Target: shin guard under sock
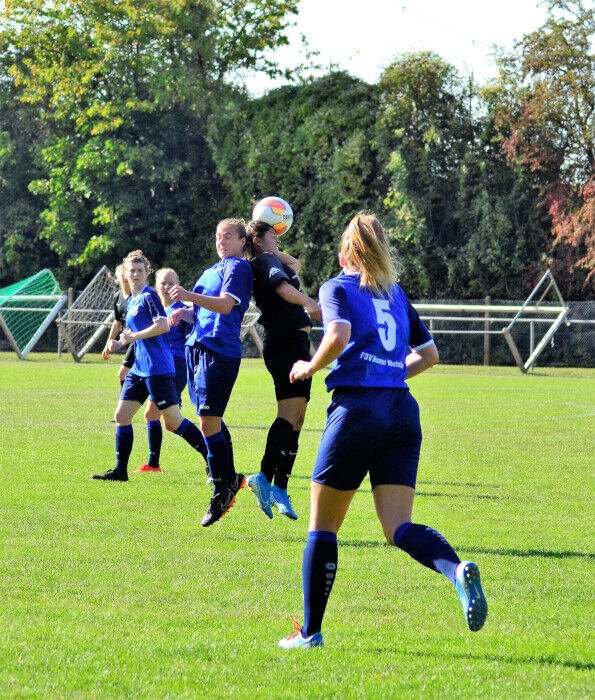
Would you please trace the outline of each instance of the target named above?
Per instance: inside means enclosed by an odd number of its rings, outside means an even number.
[[[280,488],[286,490],[288,486],[288,482],[292,472],[297,455],[300,431],[292,431],[292,438],[291,443],[285,451],[280,463],[276,470],[274,480],[275,485]]]
[[[148,444],[149,451],[147,464],[152,467],[158,467],[160,463],[160,453],[162,444],[163,432],[161,422],[162,421],[159,420],[155,421],[150,421],[146,423],[147,428]]]
[[[270,427],[268,432],[265,452],[261,461],[261,469],[268,481],[272,483],[275,475],[285,457],[286,452],[290,450],[293,443],[293,428],[291,423],[281,418],[276,418]]]
[[[183,418],[182,422],[174,432],[185,440],[197,451],[201,454],[207,463],[207,448],[204,437],[199,429],[196,425],[186,418]]]
[[[456,580],[456,568],[460,560],[457,554],[443,536],[435,530],[425,525],[408,522],[400,526],[394,533],[394,541],[396,546],[406,552],[414,559],[423,565],[446,576],[454,584]]]
[[[227,488],[228,482],[228,449],[227,442],[222,432],[219,432],[213,435],[205,437],[206,446],[208,451],[207,456],[207,461],[211,478],[214,486],[213,496],[222,492]]]
[[[128,463],[133,444],[133,425],[127,425],[125,426],[117,426],[116,429],[115,439],[116,463],[114,470],[120,472],[127,473]]]
[[[305,637],[320,631],[328,599],[335,579],[338,559],[338,552],[337,537],[335,533],[324,531],[313,531],[308,534],[303,556],[302,573],[302,583],[304,602],[304,623],[302,631]]]

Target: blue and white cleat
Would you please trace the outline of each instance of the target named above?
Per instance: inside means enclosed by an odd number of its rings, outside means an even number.
[[[294,621],[294,626],[297,631],[293,634],[280,640],[278,646],[284,649],[286,649],[320,647],[324,646],[323,636],[320,631],[305,638],[302,633],[302,628],[298,623]]]
[[[278,509],[279,513],[293,520],[298,520],[298,515],[294,510],[291,503],[291,499],[286,489],[282,489],[276,485],[272,485],[271,492],[270,504]]]
[[[469,561],[465,561],[458,564],[456,571],[456,589],[460,599],[468,626],[471,631],[477,631],[481,629],[486,621],[488,610],[488,605],[481,585],[479,567],[474,563]]]
[[[270,520],[273,518],[273,514],[270,503],[271,497],[271,485],[263,473],[260,472],[257,474],[250,475],[247,480],[248,487],[256,497],[260,508]]]

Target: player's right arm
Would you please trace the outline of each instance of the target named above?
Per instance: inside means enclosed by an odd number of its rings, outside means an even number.
[[[113,349],[113,344],[109,342],[117,339],[118,336],[122,329],[122,324],[119,320],[114,320],[111,327],[110,332],[102,353],[102,359],[107,360],[110,356]]]

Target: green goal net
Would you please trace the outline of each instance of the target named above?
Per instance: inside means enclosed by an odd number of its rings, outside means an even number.
[[[21,281],[0,289],[0,327],[20,359],[24,359],[57,315],[68,297],[62,294],[58,283],[50,270],[45,269]]]

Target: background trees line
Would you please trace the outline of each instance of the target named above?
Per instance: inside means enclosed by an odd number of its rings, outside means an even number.
[[[336,270],[337,238],[356,209],[373,208],[383,220],[404,263],[403,283],[412,298],[524,298],[549,265],[567,299],[595,299],[595,7],[578,0],[548,0],[549,17],[543,27],[519,39],[512,54],[498,57],[499,79],[480,87],[432,52],[399,55],[373,86],[340,71],[300,80],[253,100],[238,78],[243,70],[261,69],[273,76],[278,72],[265,50],[286,44],[285,30],[297,11],[298,1],[182,0],[112,0],[11,0],[0,24],[0,287],[50,266],[63,285],[81,289],[102,264],[112,266],[132,248],[142,248],[155,265],[173,265],[187,284],[213,260],[212,239],[217,220],[227,215],[249,218],[253,202],[273,192],[290,200],[296,217],[286,245],[303,259],[304,280],[310,294]]]

